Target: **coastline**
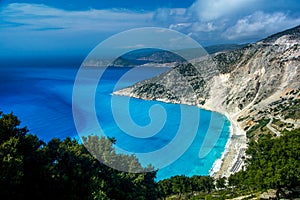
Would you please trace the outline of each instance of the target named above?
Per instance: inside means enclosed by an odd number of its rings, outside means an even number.
[[[214,177],[216,177],[218,173],[220,173],[221,169],[224,171],[226,171],[226,168],[225,170],[221,168],[224,168],[223,166],[223,162],[230,150],[231,142],[233,133],[232,126],[232,122],[230,122],[230,130],[229,137],[224,148],[224,152],[223,150],[221,157],[214,162],[212,166],[212,167],[209,172],[209,176]],[[219,174],[218,177],[220,176],[221,178],[223,175],[223,174]]]
[[[247,148],[247,140],[246,133],[239,125],[237,120],[240,113],[242,112],[234,113],[228,113],[225,109],[219,108],[217,110],[215,105],[208,106],[210,105],[197,105],[197,107],[214,112],[217,112],[221,114],[226,116],[226,117],[230,122],[230,134],[221,157],[214,162],[209,172],[209,176],[216,178],[216,179],[224,177],[228,178],[232,174],[239,171],[243,168],[244,164],[242,157],[245,156],[245,151]],[[211,109],[214,107],[216,109]]]
[[[223,152],[221,158],[215,161],[209,175],[215,178],[227,177],[227,178],[232,174],[242,169],[244,165],[244,160],[243,162],[242,158],[245,154],[245,151],[247,147],[247,141],[246,134],[240,127],[236,119],[229,115],[230,114],[225,114],[225,115],[230,122],[231,126],[230,127],[230,135]]]
[[[237,114],[230,114],[222,110],[211,109],[207,104],[206,106],[194,104],[190,102],[184,102],[180,104],[195,106],[196,106],[202,109],[210,111],[219,113],[226,116],[226,117],[230,122],[230,134],[221,157],[214,162],[210,170],[208,175],[215,178],[228,177],[232,174],[242,169],[244,163],[242,159],[245,153],[247,146],[247,142],[246,133],[240,127],[237,121]],[[147,99],[141,98],[132,94],[130,88],[126,88],[121,90],[113,92],[112,95],[125,96],[147,100],[152,100],[154,99]],[[156,99],[154,100],[168,103],[179,104],[181,103],[171,101],[167,99]]]

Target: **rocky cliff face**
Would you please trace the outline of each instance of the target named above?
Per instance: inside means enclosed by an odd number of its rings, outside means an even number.
[[[220,52],[213,55],[201,58],[188,64],[181,64],[167,72],[151,79],[140,82],[132,86],[116,92],[115,94],[127,95],[138,98],[147,99],[158,100],[175,103],[183,103],[195,105],[208,109],[231,115],[236,117],[241,125],[245,130],[249,130],[259,123],[263,119],[276,118],[286,125],[283,127],[299,127],[299,117],[300,81],[300,26],[292,29],[276,34],[258,42],[236,50],[224,52]],[[291,106],[294,110],[294,114],[287,111]],[[274,128],[277,128],[274,122]]]

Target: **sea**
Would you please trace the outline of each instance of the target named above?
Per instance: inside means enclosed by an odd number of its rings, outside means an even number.
[[[101,134],[110,137],[115,137],[117,141],[115,145],[116,149],[121,149],[120,152],[129,152],[137,155],[143,165],[151,164],[158,170],[156,180],[160,180],[177,175],[184,175],[188,176],[199,175],[205,176],[210,174],[216,160],[220,160],[230,136],[230,123],[224,115],[199,108],[195,106],[166,103],[159,101],[145,100],[124,96],[118,96],[112,95],[113,91],[132,85],[137,82],[153,77],[165,72],[171,68],[148,67],[134,70],[130,67],[119,67],[99,68],[91,67],[90,70],[102,70],[95,93],[94,110],[99,124],[94,126],[101,127]],[[21,126],[27,126],[30,132],[46,142],[54,138],[63,139],[67,137],[79,138],[83,135],[78,130],[74,118],[74,107],[78,110],[83,109],[89,102],[74,106],[73,90],[79,67],[27,67],[17,66],[5,67],[1,66],[0,71],[0,111],[7,113],[13,112],[21,121]],[[97,133],[88,132],[94,130],[91,123],[83,123],[80,131],[85,130],[87,135]],[[89,121],[88,117],[84,115],[83,121]]]

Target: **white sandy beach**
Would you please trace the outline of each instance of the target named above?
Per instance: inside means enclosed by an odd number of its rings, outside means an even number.
[[[222,157],[215,162],[212,169],[211,168],[210,176],[212,176],[216,178],[224,177],[228,177],[235,172],[241,170],[244,164],[242,157],[244,154],[247,147],[247,142],[246,133],[241,129],[236,120],[231,117],[227,115],[227,117],[230,121],[231,125],[230,132],[230,138],[229,138],[225,147],[225,151],[223,152]]]
[[[220,104],[221,101],[217,101],[216,99],[211,99],[205,106],[199,105],[197,106],[203,109],[221,113],[221,114],[225,115],[230,122],[231,126],[230,127],[230,135],[228,140],[225,146],[224,152],[222,154],[221,158],[217,159],[213,165],[210,171],[209,175],[216,178],[227,177],[236,172],[242,169],[244,163],[242,159],[244,155],[247,148],[247,140],[246,133],[240,126],[237,121],[238,117],[242,111],[233,114],[231,113],[229,114]]]

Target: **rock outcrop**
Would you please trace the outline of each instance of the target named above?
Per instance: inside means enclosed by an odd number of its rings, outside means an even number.
[[[282,119],[282,121],[291,119],[294,127],[299,127],[298,121],[292,117],[284,114],[283,110],[288,106],[299,105],[294,108],[297,115],[295,118],[299,118],[300,78],[300,26],[296,27],[276,34],[258,42],[236,50],[223,52],[219,52],[213,55],[204,57],[187,64],[185,63],[179,65],[167,72],[151,79],[140,82],[130,87],[115,92],[115,94],[122,95],[126,95],[138,98],[164,101],[167,102],[197,105],[203,108],[216,111],[236,117],[242,127],[246,130],[254,126],[262,119],[273,117]]]
[[[196,105],[202,108],[219,112],[226,115],[231,122],[232,126],[231,138],[226,146],[226,154],[224,154],[220,167],[215,163],[209,175],[216,177],[227,177],[243,168],[245,162],[240,158],[245,156],[248,140],[256,140],[263,134],[273,134],[274,136],[280,136],[280,132],[285,129],[300,128],[300,26],[278,33],[256,43],[248,45],[242,48],[230,51],[220,52],[193,60],[188,63],[183,63],[158,76],[151,79],[145,80],[134,85],[115,92],[113,93],[117,95],[124,95],[137,98],[155,100],[173,103]]]

